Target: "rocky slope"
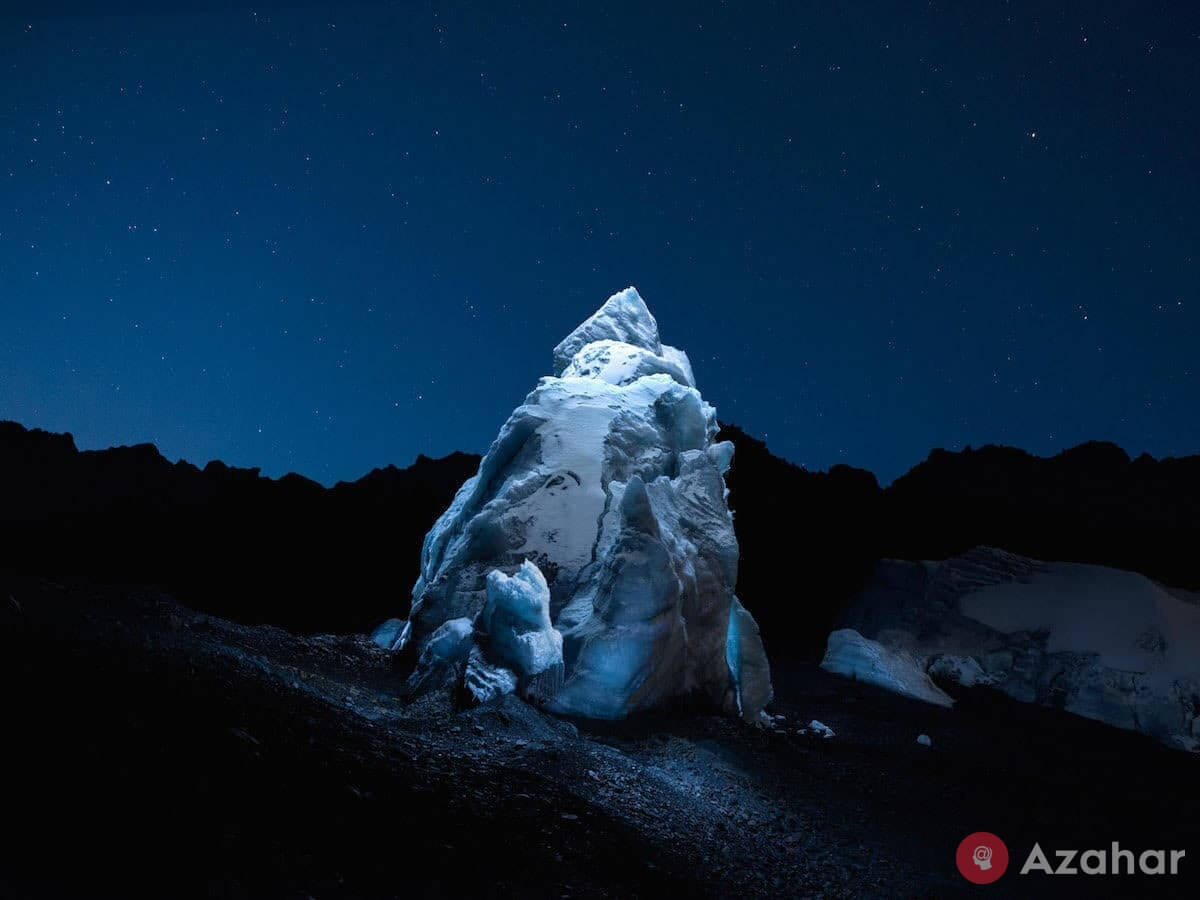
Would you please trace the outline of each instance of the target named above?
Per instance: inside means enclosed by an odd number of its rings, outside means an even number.
[[[1186,806],[1196,760],[1139,736],[985,692],[964,694],[953,711],[906,699],[802,665],[777,666],[774,729],[753,728],[723,716],[687,709],[610,724],[553,718],[510,696],[490,706],[457,713],[434,693],[407,707],[397,699],[404,682],[384,652],[362,637],[295,636],[274,627],[241,625],[195,613],[155,590],[0,576],[0,673],[5,685],[5,816],[9,826],[0,890],[4,897],[595,897],[727,896],[950,897],[976,895],[954,868],[954,849],[965,834],[982,828],[1001,835],[1019,861],[1037,840],[1044,847],[1197,847],[1200,827]],[[986,890],[998,897],[1190,896],[1198,887],[1195,870],[1173,879],[1006,877]],[[831,726],[833,739],[799,731],[813,717]]]

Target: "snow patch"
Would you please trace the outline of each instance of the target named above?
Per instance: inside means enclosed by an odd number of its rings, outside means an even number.
[[[1000,632],[1046,632],[1046,653],[1095,653],[1100,664],[1115,669],[1144,672],[1163,668],[1192,679],[1200,679],[1200,609],[1138,573],[1090,565],[1055,562],[1027,582],[989,585],[960,599],[960,612]]]

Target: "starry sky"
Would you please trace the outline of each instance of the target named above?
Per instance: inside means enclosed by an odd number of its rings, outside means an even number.
[[[506,416],[549,368],[551,347],[613,292],[634,283],[657,316],[664,340],[689,351],[704,398],[782,455],[817,470],[845,461],[890,481],[938,447],[1007,443],[1045,454],[1094,438],[1161,456],[1200,452],[1200,14],[1194,4],[1036,3],[263,3],[49,3],[27,18],[0,17],[0,417],[73,434],[82,448],[152,441],[170,458],[259,466],[269,476],[295,471],[328,484],[424,454],[485,450]]]

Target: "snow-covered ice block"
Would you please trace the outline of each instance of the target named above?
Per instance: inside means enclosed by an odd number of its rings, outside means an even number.
[[[1019,701],[1052,706],[1118,727],[1140,731],[1172,747],[1200,750],[1200,599],[1192,592],[1168,588],[1134,572],[1078,563],[1038,561],[993,548],[978,547],[960,556],[937,562],[881,561],[872,582],[846,611],[845,623],[886,646],[898,648],[935,676],[967,686],[987,684]]]
[[[481,659],[517,674],[521,691],[561,713],[613,719],[660,705],[682,694],[700,693],[725,712],[752,722],[771,697],[770,671],[755,620],[733,595],[739,555],[723,477],[732,460],[732,444],[713,442],[718,428],[715,410],[698,393],[687,354],[661,343],[656,321],[632,287],[613,296],[555,348],[555,376],[543,377],[503,426],[479,466],[426,536],[409,622],[398,643],[422,648],[444,621],[462,617],[473,619]],[[538,668],[558,650],[555,635],[561,635],[562,671]],[[519,622],[518,607],[532,612],[534,595],[538,598],[537,622]],[[501,609],[510,620],[504,627],[493,624]]]
[[[906,651],[887,648],[875,641],[865,638],[854,629],[839,629],[830,634],[821,667],[825,670],[884,688],[893,692],[942,706],[952,706],[954,701],[931,681],[918,657]]]

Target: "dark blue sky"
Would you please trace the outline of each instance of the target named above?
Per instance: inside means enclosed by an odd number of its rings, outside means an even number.
[[[721,414],[812,469],[842,461],[870,468],[889,481],[937,447],[1002,442],[1046,454],[1091,438],[1162,456],[1200,451],[1197,351],[1200,328],[1200,18],[1192,4],[924,4],[560,4],[537,4],[183,4],[177,14],[138,11],[171,4],[104,4],[124,15],[41,14],[0,24],[0,417],[74,434],[83,448],[152,440],[167,456],[295,471],[326,482],[456,449],[480,451],[550,363],[551,347],[612,292],[634,283],[657,315],[664,339],[690,353],[702,392]]]

